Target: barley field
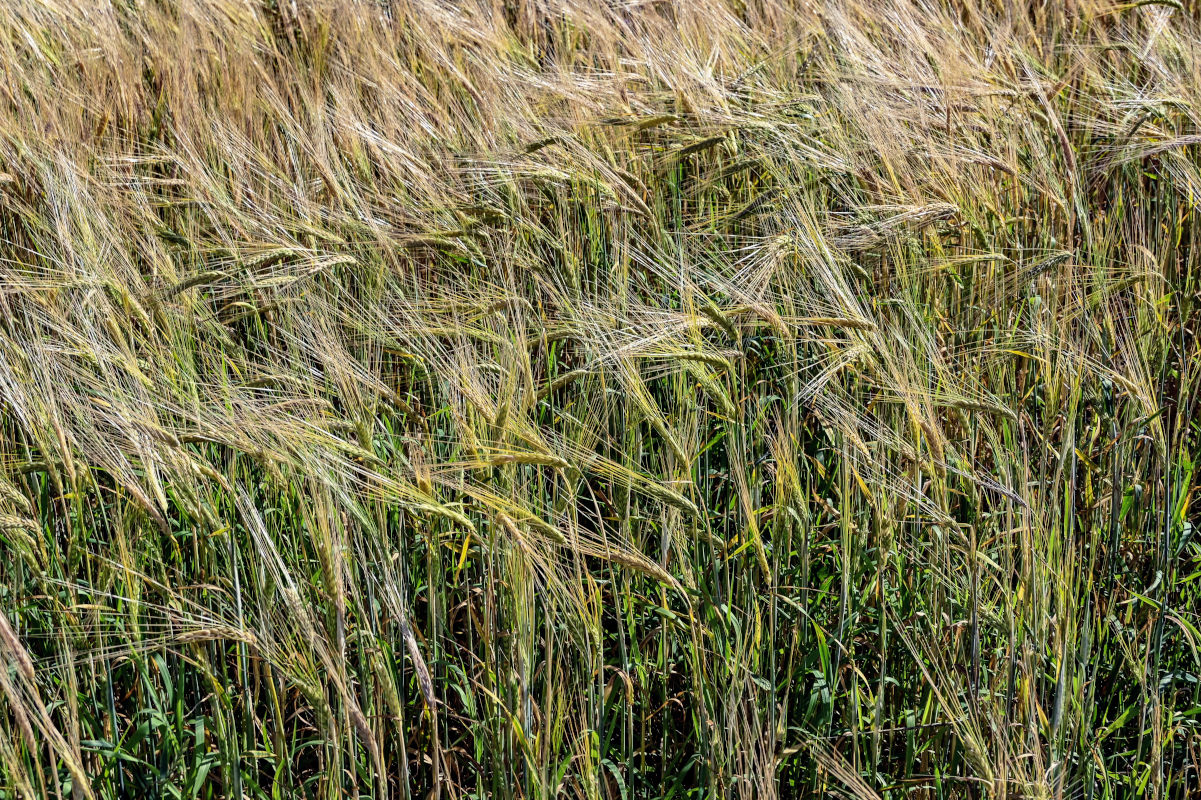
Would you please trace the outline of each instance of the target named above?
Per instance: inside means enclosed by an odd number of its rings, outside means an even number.
[[[1140,0],[4,0],[0,11],[0,800],[159,798],[609,800],[840,798],[870,800],[1190,798],[1201,794],[1201,546],[1194,453],[1201,447],[1201,2]]]

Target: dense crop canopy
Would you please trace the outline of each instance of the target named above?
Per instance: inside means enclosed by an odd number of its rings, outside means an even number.
[[[1183,796],[1201,783],[1201,542],[1194,538],[1200,383],[1201,14],[1195,1],[889,0],[6,0],[0,13],[0,798],[248,797],[495,798],[1094,798]]]

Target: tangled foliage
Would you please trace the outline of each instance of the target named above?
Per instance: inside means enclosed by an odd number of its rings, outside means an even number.
[[[1201,544],[1194,535],[1201,364],[1197,200],[1201,193],[1201,15],[1194,1],[983,0],[7,0],[0,19],[0,798],[613,798],[1049,798],[1184,797],[1201,783]]]

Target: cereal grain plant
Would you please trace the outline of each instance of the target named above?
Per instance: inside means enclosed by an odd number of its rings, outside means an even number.
[[[860,800],[1187,798],[1201,791],[1201,547],[1196,499],[1201,387],[1201,5],[1169,0],[6,0],[0,17],[0,798],[359,798],[411,800],[851,797]]]

